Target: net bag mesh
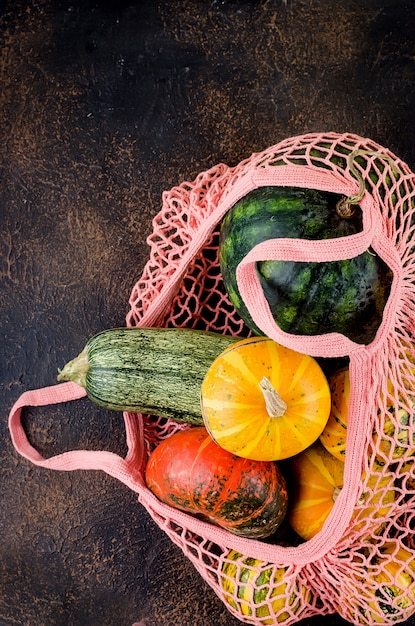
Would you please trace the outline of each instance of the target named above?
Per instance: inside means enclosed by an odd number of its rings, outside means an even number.
[[[234,202],[252,188],[267,184],[288,184],[334,191],[350,195],[364,191],[361,205],[365,221],[365,239],[393,271],[393,282],[379,331],[370,346],[356,346],[341,337],[290,337],[265,322],[260,311],[254,314],[268,336],[300,351],[323,357],[346,355],[350,360],[350,396],[344,472],[344,485],[322,530],[309,541],[292,542],[282,536],[280,543],[242,538],[159,502],[144,486],[138,497],[157,524],[183,552],[233,615],[246,624],[293,624],[313,615],[335,613],[354,624],[389,624],[404,621],[415,612],[415,478],[413,461],[415,453],[414,410],[415,403],[414,282],[415,177],[406,164],[386,149],[368,139],[349,134],[324,133],[293,137],[253,155],[233,168],[220,164],[163,194],[162,208],[153,221],[153,231],[149,238],[150,257],[130,296],[127,325],[198,328],[244,337],[250,333],[228,300],[218,264],[218,236],[221,217]],[[143,422],[147,454],[160,442],[184,426],[153,416],[135,416]]]

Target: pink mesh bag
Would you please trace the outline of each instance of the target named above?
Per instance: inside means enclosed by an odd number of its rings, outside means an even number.
[[[157,443],[184,426],[152,416],[124,413],[128,448],[126,459],[109,452],[75,450],[45,460],[29,443],[20,420],[22,408],[75,400],[86,393],[72,382],[23,393],[10,412],[9,425],[15,449],[38,466],[59,470],[100,469],[120,480],[138,493],[138,498],[158,526],[177,544],[232,614],[247,624],[292,624],[311,616],[337,612],[353,624],[387,624],[405,621],[415,612],[415,545],[413,533],[415,519],[414,430],[415,382],[413,334],[415,318],[415,238],[415,177],[404,162],[373,141],[350,134],[323,133],[292,137],[248,158],[235,167],[220,164],[163,194],[163,206],[153,223],[153,234],[149,237],[150,257],[131,295],[126,325],[191,327],[244,336],[249,332],[227,299],[218,264],[218,229],[222,216],[240,198],[254,188],[265,185],[288,185],[313,188],[359,197],[363,215],[363,230],[355,235],[324,241],[277,239],[257,245],[238,266],[238,286],[253,319],[262,332],[289,348],[318,357],[349,357],[350,397],[343,486],[321,531],[310,540],[294,545],[242,538],[160,503],[145,486],[144,473],[147,455]],[[287,334],[276,326],[256,277],[255,264],[257,260],[328,261],[354,257],[371,247],[393,271],[393,282],[383,318],[374,340],[365,347],[337,333],[306,337]],[[393,488],[394,502],[386,507],[382,505]]]

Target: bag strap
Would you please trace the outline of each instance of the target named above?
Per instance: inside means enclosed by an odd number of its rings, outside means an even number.
[[[19,454],[36,465],[44,468],[64,471],[83,470],[101,470],[124,483],[134,491],[138,492],[145,486],[142,473],[145,461],[145,451],[143,443],[142,421],[137,414],[124,413],[124,418],[128,451],[125,458],[109,451],[73,450],[56,455],[45,459],[31,444],[28,439],[21,420],[22,412],[25,407],[37,407],[57,404],[76,400],[86,396],[85,389],[72,382],[66,382],[51,386],[27,391],[22,394],[15,403],[10,411],[8,424],[13,445]]]
[[[371,246],[388,265],[392,270],[394,277],[388,300],[385,306],[382,321],[375,338],[369,345],[374,350],[379,343],[384,342],[395,322],[396,311],[399,303],[402,280],[402,264],[394,245],[380,233],[369,237],[367,231],[353,236],[331,240],[314,240],[286,239],[268,240],[257,245],[242,259],[237,268],[236,275],[239,291],[255,323],[265,334],[279,343],[299,352],[306,352],[312,356],[331,357],[341,357],[366,348],[340,333],[333,332],[322,335],[307,336],[290,334],[279,328],[274,319],[257,275],[256,266],[258,261],[273,260],[327,261],[352,258]]]

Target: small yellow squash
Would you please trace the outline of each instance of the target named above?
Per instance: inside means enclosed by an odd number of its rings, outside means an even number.
[[[329,385],[332,398],[332,402],[330,415],[326,425],[320,437],[320,441],[328,452],[341,461],[345,461],[346,443],[350,389],[349,371],[348,368],[344,368],[333,374],[329,379]]]
[[[408,549],[398,542],[390,540],[380,547],[377,555],[373,557],[365,568],[360,581],[362,593],[357,597],[352,594],[344,597],[344,606],[350,614],[354,615],[355,623],[365,624],[387,624],[404,622],[409,624],[408,617],[414,613],[415,605],[415,560],[413,550]]]
[[[255,460],[277,461],[296,455],[309,446],[320,436],[329,417],[331,402],[329,386],[325,375],[315,359],[282,346],[267,337],[253,337],[238,342],[222,352],[213,362],[202,383],[201,394],[202,415],[207,429],[211,436],[220,446],[238,456]]]
[[[305,451],[288,461],[288,473],[291,483],[289,491],[290,495],[290,507],[288,513],[288,521],[297,534],[305,540],[309,540],[321,531],[344,484],[344,462],[330,454],[320,443],[316,442]],[[353,529],[362,533],[366,531],[372,534],[377,534],[383,529],[383,523],[382,518],[387,516],[392,510],[395,497],[393,475],[389,474],[382,475],[380,469],[368,478],[367,487],[355,504],[353,516]]]
[[[298,616],[304,609],[311,598],[311,593],[304,585],[300,585],[287,575],[287,569],[249,557],[244,556],[235,550],[230,550],[222,567],[220,582],[226,601],[238,614],[243,619],[247,617],[255,619],[255,624],[270,625],[286,622],[294,614]]]
[[[415,401],[412,400],[411,414],[402,406],[396,409],[391,380],[388,382],[388,394],[385,398],[383,408],[378,411],[382,425],[373,431],[373,440],[378,452],[378,462],[382,464],[395,461],[404,456],[413,455],[415,451],[415,434],[411,434],[415,420]],[[348,415],[350,391],[350,381],[348,367],[334,373],[329,380],[329,384],[332,397],[332,406],[330,415],[326,425],[319,438],[325,449],[338,459],[344,461],[346,452],[346,437],[348,422]]]

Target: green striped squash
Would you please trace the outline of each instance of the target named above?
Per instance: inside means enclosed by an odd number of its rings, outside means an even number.
[[[145,413],[197,425],[203,425],[200,403],[200,393],[202,381],[214,359],[225,349],[239,339],[207,331],[178,328],[133,328],[108,329],[90,338],[82,352],[59,372],[58,381],[73,381],[85,388],[88,396],[94,403],[109,409]]]

